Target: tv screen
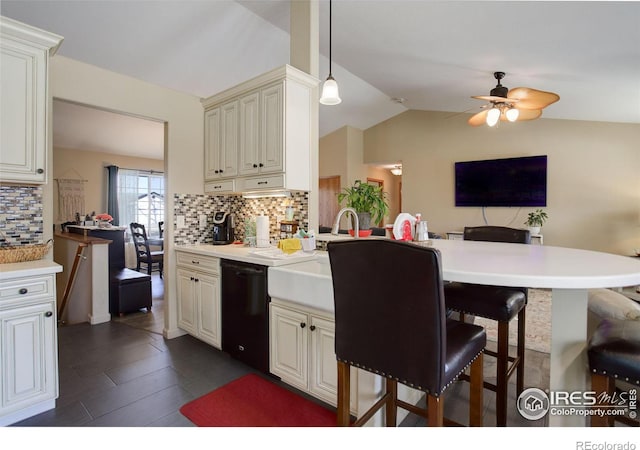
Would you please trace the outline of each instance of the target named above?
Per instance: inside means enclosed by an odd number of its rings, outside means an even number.
[[[477,207],[492,206],[510,207],[515,206],[546,206],[547,190],[547,156],[536,156],[476,161],[455,162],[455,206],[473,206]]]

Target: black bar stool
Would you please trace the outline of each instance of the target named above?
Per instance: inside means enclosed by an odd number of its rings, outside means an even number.
[[[460,320],[464,322],[466,313],[498,322],[497,352],[485,349],[484,353],[497,359],[496,376],[496,384],[484,381],[484,387],[496,392],[496,426],[506,426],[508,397],[508,382],[512,374],[516,372],[517,396],[524,390],[525,329],[527,294],[527,288],[499,287],[460,283],[446,283],[444,290],[447,308],[460,313]],[[494,226],[481,226],[477,227],[464,227],[464,240],[477,241],[530,244],[530,232],[526,230]],[[509,355],[509,324],[517,316],[518,320],[517,339],[517,349],[515,357]]]
[[[398,241],[361,239],[328,243],[328,247],[333,283],[335,310],[335,346],[338,363],[338,387],[337,410],[339,427],[350,425],[350,366],[356,367],[386,377],[386,391],[382,398],[352,424],[357,426],[364,425],[380,408],[385,407],[387,426],[396,426],[397,406],[427,418],[429,426],[442,426],[444,422],[444,408],[441,395],[466,368],[471,366],[470,409],[469,425],[481,427],[483,408],[483,381],[482,352],[486,343],[486,333],[482,327],[447,319],[444,299],[440,252],[432,248],[425,248]],[[397,399],[397,382],[427,393],[427,410]]]

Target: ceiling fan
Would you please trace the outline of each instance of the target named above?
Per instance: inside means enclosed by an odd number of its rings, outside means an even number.
[[[540,117],[544,108],[555,102],[560,98],[557,94],[525,87],[520,87],[509,90],[506,86],[502,86],[501,81],[505,77],[505,72],[494,72],[494,76],[497,81],[496,87],[491,90],[489,96],[473,96],[472,98],[488,101],[489,103],[483,106],[484,110],[472,116],[467,122],[473,126],[479,126],[485,123],[493,128],[500,120],[512,122],[524,120],[532,120]]]

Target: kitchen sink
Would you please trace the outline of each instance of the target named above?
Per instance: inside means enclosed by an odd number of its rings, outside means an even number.
[[[333,313],[334,309],[332,280],[328,252],[316,252],[316,258],[312,260],[278,267],[270,267],[268,273],[268,292],[271,297],[294,302],[306,306]]]

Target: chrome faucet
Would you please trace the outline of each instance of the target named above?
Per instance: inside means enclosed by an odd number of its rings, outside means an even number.
[[[346,207],[340,210],[337,215],[331,232],[332,235],[339,235],[339,227],[341,218],[343,214],[347,212],[351,213],[352,218],[354,226],[354,238],[359,238],[359,221],[356,210],[352,208]]]

